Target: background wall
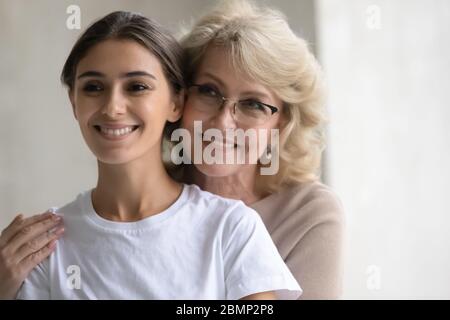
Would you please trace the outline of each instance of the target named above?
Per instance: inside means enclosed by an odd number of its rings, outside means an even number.
[[[330,88],[330,112],[329,145],[326,156],[326,180],[341,197],[347,212],[348,229],[345,288],[345,298],[450,298],[450,212],[446,197],[450,189],[449,151],[450,135],[445,129],[450,120],[448,106],[450,39],[450,2],[443,0],[402,0],[390,1],[372,0],[274,1],[264,1],[279,8],[286,14],[293,29],[308,40],[324,65]],[[115,10],[137,11],[156,19],[175,32],[181,23],[196,17],[216,2],[211,0],[81,1],[24,1],[0,0],[0,229],[4,228],[18,211],[30,215],[73,200],[76,194],[96,184],[96,161],[85,146],[73,117],[66,93],[59,81],[61,68],[76,38],[93,20]],[[81,30],[69,30],[66,26],[66,8],[73,3],[81,7]]]
[[[348,240],[346,266],[346,298],[450,298],[450,207],[448,200],[450,189],[450,110],[449,106],[450,72],[450,2],[445,0],[404,0],[386,1],[348,0],[344,1],[322,0],[318,2],[317,21],[320,57],[328,76],[330,92],[330,116],[328,160],[328,181],[340,195],[346,209],[348,225]]]

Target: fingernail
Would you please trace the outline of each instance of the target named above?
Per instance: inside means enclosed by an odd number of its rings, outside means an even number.
[[[55,230],[60,228],[64,227],[64,224],[62,220],[58,222],[54,227]]]
[[[59,236],[64,233],[65,229],[64,228],[61,228],[57,229],[54,233],[54,235]]]
[[[50,242],[49,247],[49,249],[54,249],[56,246],[56,240],[52,240],[54,241]]]
[[[57,215],[54,214],[52,218],[54,221],[60,221],[61,220],[61,216]]]

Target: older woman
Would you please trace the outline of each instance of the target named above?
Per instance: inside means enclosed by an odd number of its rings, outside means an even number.
[[[258,7],[242,0],[225,3],[199,20],[181,42],[186,52],[186,75],[189,88],[181,125],[195,135],[194,121],[201,121],[203,131],[214,127],[222,132],[232,129],[279,129],[280,135],[279,144],[275,141],[268,145],[269,156],[279,161],[279,171],[274,175],[260,175],[262,163],[228,164],[212,164],[202,163],[184,166],[183,177],[185,181],[197,184],[203,189],[228,198],[240,199],[257,211],[261,216],[283,258],[303,289],[302,299],[331,299],[341,297],[341,249],[343,230],[343,212],[340,202],[329,188],[319,182],[319,171],[323,146],[323,89],[320,69],[305,41],[294,34],[281,13],[266,7]],[[240,149],[235,140],[224,140],[219,142],[214,141],[223,152],[242,152],[248,157],[249,148]],[[209,143],[203,142],[202,146],[206,148]]]
[[[280,12],[264,7],[259,7],[243,1],[228,1],[200,19],[182,40],[186,55],[186,78],[189,85],[182,122],[182,126],[195,136],[195,121],[200,121],[204,130],[217,129],[222,132],[235,129],[279,129],[279,141],[269,139],[258,151],[258,155],[280,162],[276,174],[261,175],[262,161],[241,163],[214,164],[202,162],[170,169],[183,181],[197,184],[203,189],[222,196],[242,200],[260,214],[281,255],[303,289],[302,299],[339,299],[341,292],[341,250],[343,231],[343,211],[339,201],[329,188],[319,182],[319,172],[323,147],[323,90],[320,69],[305,41],[294,34]],[[0,297],[14,296],[30,269],[51,253],[52,244],[58,235],[39,236],[29,248],[30,241],[54,225],[45,215],[26,219],[18,218],[5,230],[0,239]],[[248,148],[226,139],[212,142],[226,154],[230,152],[249,154]],[[202,149],[208,147],[208,142],[202,142]],[[265,140],[257,135],[258,142]]]

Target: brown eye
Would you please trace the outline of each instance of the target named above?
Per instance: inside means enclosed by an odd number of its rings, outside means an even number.
[[[88,83],[83,87],[83,91],[88,92],[98,92],[103,90],[103,89],[100,85],[96,84]]]
[[[133,92],[140,92],[146,90],[150,89],[149,88],[147,85],[139,83],[135,83],[135,84],[130,85],[127,90]]]

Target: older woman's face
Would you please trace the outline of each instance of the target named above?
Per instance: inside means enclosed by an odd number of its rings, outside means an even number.
[[[219,164],[208,164],[203,160],[201,164],[195,164],[198,170],[208,176],[229,176],[237,173],[245,167],[249,167],[249,141],[246,137],[244,146],[235,139],[231,140],[226,138],[228,129],[241,129],[245,131],[252,128],[256,135],[256,140],[258,158],[268,145],[261,138],[270,136],[270,130],[279,128],[282,115],[282,102],[271,89],[253,80],[234,69],[231,64],[226,52],[221,47],[209,47],[196,72],[193,84],[200,86],[189,89],[182,120],[182,127],[188,130],[191,135],[191,149],[195,152],[194,137],[198,132],[194,130],[194,121],[201,121],[203,134],[208,129],[218,129],[223,135],[223,141],[203,141],[201,145],[202,153],[208,147],[220,148],[223,153],[223,158],[227,160],[227,154],[233,153],[233,163]],[[212,106],[211,110],[205,107],[205,102],[200,96],[221,96],[231,100],[223,103],[222,107],[216,109]],[[252,121],[253,114],[262,113],[264,107],[266,114],[264,120]],[[235,101],[248,101],[240,105],[245,106],[239,110],[245,110],[239,114],[235,107]],[[237,163],[236,153],[246,158],[245,165]],[[260,103],[278,108],[272,115],[271,109],[257,103]],[[201,136],[195,138],[204,140]],[[216,101],[221,101],[220,97]]]

